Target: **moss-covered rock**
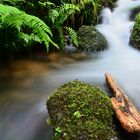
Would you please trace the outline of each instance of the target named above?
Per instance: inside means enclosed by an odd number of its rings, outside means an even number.
[[[82,50],[94,52],[104,50],[106,47],[107,49],[107,42],[105,38],[95,27],[91,26],[85,26],[85,25],[81,27],[78,32],[79,44],[79,48],[83,49]]]
[[[136,17],[134,26],[133,27],[131,34],[130,40],[130,44],[134,47],[138,49],[140,49],[140,12]]]
[[[114,137],[114,131],[112,128],[112,116],[113,112],[112,110],[110,101],[108,97],[105,92],[98,88],[88,84],[75,80],[76,81],[72,81],[65,84],[56,91],[54,93],[48,100],[47,103],[48,112],[50,117],[49,121],[50,125],[54,128],[55,133],[54,138],[56,140],[110,140],[110,138]]]

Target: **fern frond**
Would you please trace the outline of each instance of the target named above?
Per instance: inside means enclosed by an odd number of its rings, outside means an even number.
[[[16,27],[14,28],[18,29],[19,32],[23,23],[22,14],[11,14],[13,15],[9,15],[5,17],[6,16],[3,16],[1,17],[2,21],[2,23],[5,23],[3,24],[6,28],[6,26]]]
[[[25,46],[29,43],[33,42],[37,42],[41,43],[40,37],[39,39],[38,36],[37,36],[33,34],[29,35],[22,32],[21,31],[18,35],[20,40],[23,40],[23,42],[25,45]]]
[[[46,33],[50,35],[51,37],[52,35],[52,33],[50,28],[41,20],[37,17],[26,14],[25,14],[22,16],[24,20],[24,24],[26,25],[30,28],[32,28],[34,32],[38,32],[38,30],[42,31],[42,33]]]
[[[92,0],[80,0],[82,1],[78,4],[76,5],[80,8],[78,9],[82,9],[85,8],[86,5],[91,3],[93,7],[93,14],[97,14],[97,10],[98,4],[96,1]]]
[[[55,20],[59,17],[59,12],[57,10],[53,9],[49,11],[49,17],[54,24]]]
[[[70,15],[75,14],[75,13],[80,11],[80,9],[78,8],[79,7],[73,4],[69,4],[67,3],[62,5],[61,5],[58,10],[59,12],[60,17],[59,18],[59,23],[61,24],[65,23],[64,22]]]
[[[6,6],[2,4],[0,4],[0,17],[5,16],[6,16],[14,14],[21,14],[22,12],[18,9],[14,7],[8,6]],[[23,11],[23,13],[24,13],[24,12]]]
[[[78,39],[77,34],[73,29],[69,27],[65,27],[65,28],[67,31],[72,41],[75,46],[78,46]]]
[[[39,1],[38,3],[42,6],[44,7],[49,6],[55,6],[55,4],[51,2],[47,1],[48,2],[43,2]]]
[[[0,4],[0,22],[2,26],[1,28],[12,27],[13,27],[19,31],[18,35],[20,35],[16,37],[22,38],[20,37],[25,37],[25,39],[22,39],[26,42],[35,41],[43,43],[46,45],[47,50],[49,49],[49,45],[50,43],[54,45],[55,47],[59,48],[58,45],[51,40],[52,34],[51,29],[41,20],[37,17],[29,15],[23,12],[16,8],[11,6],[7,6]],[[26,32],[24,32],[24,28],[26,28]],[[30,32],[28,30],[29,28]]]
[[[55,47],[59,49],[59,46],[51,40],[50,36],[52,36],[52,33],[50,29],[43,21],[38,18],[34,16],[26,15],[25,18],[24,18],[26,22],[24,23],[27,27],[31,28],[29,27],[32,27],[33,33],[39,37],[42,41],[43,42],[44,42],[48,51],[49,48],[49,43],[50,43],[55,46]]]

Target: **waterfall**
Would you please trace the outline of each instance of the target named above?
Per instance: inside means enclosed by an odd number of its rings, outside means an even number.
[[[118,0],[116,8],[112,11],[108,8],[106,8],[102,11],[101,15],[103,20],[101,24],[97,25],[97,29],[104,35],[108,42],[109,49],[104,53],[102,55],[102,60],[98,62],[97,66],[98,65],[100,65],[100,68],[96,68],[98,69],[98,74],[102,74],[105,72],[109,72],[114,75],[117,80],[129,96],[139,109],[140,111],[140,105],[139,101],[140,95],[140,88],[138,84],[140,83],[140,52],[129,45],[129,41],[131,33],[134,23],[134,21],[131,21],[129,17],[133,9],[136,8],[140,7],[140,0]],[[99,70],[99,69],[104,69],[100,71]]]
[[[129,45],[128,46],[130,36],[130,32],[133,26],[134,22],[130,21],[129,20],[130,12],[133,11],[131,10],[140,6],[140,0],[120,0],[117,2],[117,6],[112,13],[109,8],[106,8],[102,11],[103,23],[97,26],[97,29],[105,36],[107,40],[111,50],[114,51],[115,51],[115,53],[124,51],[125,48],[123,47],[128,47]]]

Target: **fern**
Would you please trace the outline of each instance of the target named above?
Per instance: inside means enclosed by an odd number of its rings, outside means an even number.
[[[42,43],[41,42],[41,41],[36,35],[32,34],[29,35],[22,32],[19,34],[20,40],[24,40],[22,41],[26,44],[23,45],[27,46],[28,43],[29,45],[29,43],[34,41]]]
[[[53,9],[49,11],[49,17],[51,20],[53,24],[54,24],[56,20],[59,16],[59,12],[57,10]]]
[[[49,13],[49,16],[53,23],[55,22],[56,25],[61,25],[66,21],[69,16],[75,13],[80,11],[80,10],[76,5],[72,4],[71,4],[65,3],[67,4],[62,4],[62,5],[55,8],[56,9],[51,9]]]
[[[71,38],[74,44],[74,45],[78,46],[78,42],[77,38],[76,40],[77,36],[73,29],[71,28],[66,28],[68,27],[64,28],[63,26],[65,25],[63,25],[64,23],[68,18],[73,16],[73,14],[74,14],[78,11],[79,13],[79,8],[75,5],[74,4],[70,4],[66,3],[67,4],[62,4],[61,6],[55,7],[56,8],[50,10],[49,13],[49,17],[51,20],[52,21],[54,30],[57,30],[58,31],[60,40],[59,40],[62,47],[66,46],[65,45],[65,36],[64,34],[65,30],[67,31]]]
[[[18,41],[18,38],[24,41],[26,41],[22,44],[27,44],[28,46],[27,42],[35,42],[44,43],[48,51],[49,48],[49,45],[50,43],[54,45],[57,48],[59,48],[58,45],[51,40],[52,34],[51,30],[43,21],[38,18],[34,16],[29,15],[20,10],[16,8],[11,6],[7,6],[0,4],[0,18],[1,28],[12,27],[18,30],[17,39]],[[25,29],[27,30],[24,30]]]
[[[63,24],[64,22],[70,15],[75,14],[75,13],[80,11],[80,10],[76,5],[72,4],[64,4],[59,7],[59,12],[60,16],[59,21],[60,24]]]
[[[0,4],[0,16],[2,17],[15,14],[21,14],[22,12],[18,9],[14,7],[8,6],[6,6],[2,4]]]
[[[65,3],[67,4],[63,4],[60,6],[54,8],[56,9],[51,9],[49,12],[49,17],[54,25],[55,22],[55,26],[59,26],[63,24],[68,18],[69,16],[75,14],[75,13],[80,11],[80,9],[78,8],[79,7],[73,4],[71,4]]]
[[[69,35],[72,41],[75,46],[78,46],[78,39],[77,34],[73,29],[69,27],[65,27],[65,28]]]
[[[55,6],[55,4],[51,2],[47,1],[48,2],[42,2],[40,1],[37,3],[43,7],[50,6]]]
[[[78,6],[80,10],[84,8],[86,8],[84,7],[88,4],[92,4],[93,8],[92,10],[94,15],[97,16],[97,14],[98,2],[93,0],[80,0],[82,1],[78,4],[76,5]]]

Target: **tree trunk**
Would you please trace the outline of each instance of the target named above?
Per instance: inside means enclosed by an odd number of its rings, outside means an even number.
[[[129,99],[122,90],[121,90],[113,79],[111,75],[106,73],[105,76],[107,82],[109,87],[113,93],[114,95],[111,99],[113,110],[114,110],[116,115],[122,126],[126,131],[134,133],[135,132],[140,132],[140,115],[136,108],[135,107]]]

